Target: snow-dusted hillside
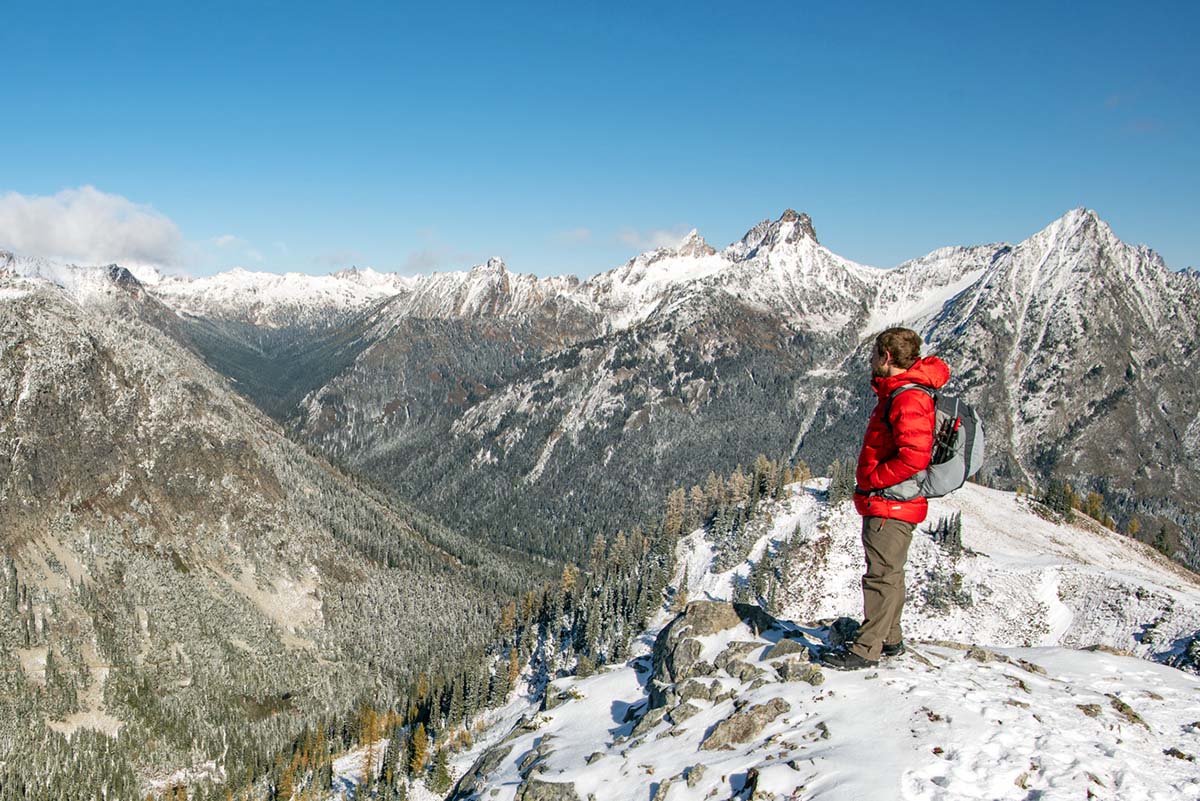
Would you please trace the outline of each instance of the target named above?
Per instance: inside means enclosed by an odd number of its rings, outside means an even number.
[[[697,232],[587,280],[519,275],[494,258],[469,270],[413,277],[357,269],[323,277],[232,272],[194,281],[145,277],[146,291],[177,312],[178,338],[237,383],[239,390],[310,443],[440,515],[468,506],[481,521],[473,533],[511,529],[513,504],[503,496],[516,483],[529,488],[517,522],[538,540],[553,539],[552,530],[587,525],[579,510],[554,501],[571,495],[554,480],[560,474],[605,476],[608,467],[646,487],[665,480],[698,483],[700,464],[723,471],[756,453],[781,450],[822,467],[854,446],[869,406],[864,355],[871,335],[887,323],[914,326],[952,367],[951,388],[982,412],[992,448],[982,476],[1001,486],[1043,486],[1052,478],[1104,496],[1107,511],[1125,528],[1136,518],[1144,534],[1193,567],[1200,565],[1200,374],[1191,368],[1200,340],[1200,299],[1194,274],[1172,272],[1150,248],[1123,243],[1094,211],[1071,210],[1020,243],[943,248],[889,270],[855,264],[820,245],[811,219],[792,210],[758,224],[724,250],[709,246]],[[82,297],[114,268],[70,268],[25,260],[24,273],[56,280]],[[720,454],[717,464],[693,458],[691,447]],[[461,483],[440,480],[467,464]],[[642,509],[650,499],[641,496],[625,506]],[[549,520],[535,519],[556,502]]]
[[[971,485],[934,505],[933,516],[962,513],[964,552],[952,557],[919,528],[910,553],[905,629],[911,652],[864,671],[840,673],[811,664],[821,646],[837,643],[846,629],[832,619],[861,614],[859,521],[847,504],[829,509],[817,483],[802,487],[773,510],[773,522],[742,564],[721,574],[712,572],[713,548],[700,530],[681,540],[679,576],[688,576],[689,613],[676,621],[664,612],[628,662],[587,678],[559,678],[514,727],[512,706],[476,749],[459,757],[459,799],[880,799],[1179,799],[1200,797],[1200,680],[1195,673],[1200,619],[1200,580],[1146,548],[1090,522],[1067,524],[1048,520],[1020,497]],[[784,570],[789,579],[777,618],[725,603],[757,560],[790,538],[798,544]],[[934,581],[959,575],[957,602],[935,601]],[[1190,672],[1160,664],[1190,660]]]

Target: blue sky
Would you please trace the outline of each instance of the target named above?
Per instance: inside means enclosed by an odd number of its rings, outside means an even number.
[[[163,259],[198,276],[231,267],[321,273],[351,264],[394,270],[460,269],[497,254],[518,272],[593,274],[695,227],[717,247],[789,207],[812,214],[821,242],[847,258],[886,267],[944,245],[1022,240],[1074,206],[1094,207],[1125,241],[1152,245],[1175,268],[1200,264],[1199,72],[1193,41],[1200,15],[1198,3],[982,4],[716,4],[693,3],[456,5],[422,10],[391,3],[171,3],[8,4],[0,36],[6,67],[0,75],[0,244],[53,256]]]

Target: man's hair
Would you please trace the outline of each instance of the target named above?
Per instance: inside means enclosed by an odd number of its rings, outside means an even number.
[[[909,369],[920,357],[922,341],[919,335],[913,330],[901,327],[894,327],[886,330],[877,335],[875,342],[876,352],[881,355],[887,353],[891,355],[892,362],[898,367],[905,370]]]

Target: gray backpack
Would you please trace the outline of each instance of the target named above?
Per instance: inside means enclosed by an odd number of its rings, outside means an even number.
[[[962,486],[968,477],[975,474],[981,467],[984,459],[985,439],[982,423],[972,407],[955,396],[940,393],[927,386],[911,383],[897,388],[889,396],[883,418],[889,427],[892,401],[901,393],[910,390],[920,390],[935,399],[935,422],[933,451],[930,466],[907,480],[878,491],[881,496],[894,500],[911,500],[918,497],[935,498],[944,496]]]

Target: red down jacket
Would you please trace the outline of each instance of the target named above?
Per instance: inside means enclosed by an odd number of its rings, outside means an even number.
[[[949,367],[935,356],[917,360],[907,371],[891,377],[872,379],[872,386],[878,397],[878,402],[870,417],[857,464],[856,479],[858,490],[854,495],[855,506],[860,515],[898,519],[916,524],[921,523],[927,515],[928,503],[925,498],[898,501],[864,493],[902,482],[929,466],[934,436],[934,400],[927,393],[914,390],[901,393],[892,401],[889,417],[891,425],[882,418],[891,393],[904,384],[921,384],[937,390],[948,382],[950,375]]]

